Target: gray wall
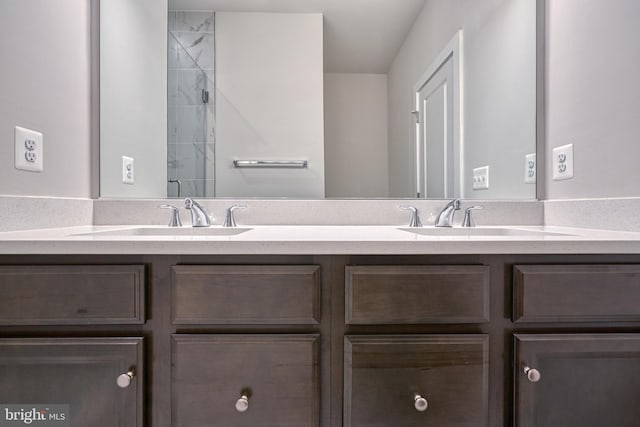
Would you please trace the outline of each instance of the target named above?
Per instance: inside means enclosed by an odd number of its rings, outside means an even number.
[[[216,12],[216,97],[216,120],[215,149],[216,197],[273,197],[324,198],[323,55],[323,15],[316,13],[282,13]],[[233,160],[308,160],[308,169],[266,168],[237,169],[233,166]]]
[[[546,146],[545,199],[598,198],[640,196],[640,82],[639,78],[640,62],[640,2],[636,0],[547,0],[547,67]],[[574,179],[561,181],[552,181],[551,157],[552,148],[570,143],[574,145]]]
[[[535,0],[427,0],[404,44],[394,61],[389,72],[389,155],[390,196],[409,197],[415,194],[414,143],[412,133],[413,119],[409,113],[413,106],[412,87],[458,30],[463,28],[463,90],[462,109],[464,164],[465,198],[535,198],[535,186],[524,183],[525,155],[535,151]],[[490,190],[472,191],[472,168],[490,165]]]
[[[463,50],[464,66],[463,124],[464,128],[464,198],[520,199],[525,198],[532,199],[536,197],[535,185],[525,183],[525,155],[536,152],[536,0],[505,0],[491,11],[488,21],[469,19],[463,25],[465,33]],[[490,187],[485,190],[472,190],[472,169],[490,165]]]
[[[2,77],[0,81],[0,195],[25,195],[87,198],[91,196],[91,56],[90,0],[3,0],[0,4],[0,57],[2,61]],[[14,126],[30,128],[44,133],[44,173],[37,173],[15,170],[14,165]]]
[[[637,160],[640,156],[640,92],[637,75],[640,64],[637,24],[640,20],[640,3],[636,0],[563,0],[547,2],[547,115],[545,191],[548,199],[596,197],[640,196],[637,186],[640,176]],[[4,58],[0,86],[0,194],[81,197],[91,197],[91,113],[90,0],[3,0],[0,9],[0,57]],[[13,129],[17,124],[44,132],[44,172],[40,174],[15,170],[13,164]],[[550,148],[572,142],[575,148],[575,179],[566,181],[551,181]],[[397,90],[393,95],[391,120],[395,123],[410,123],[410,117],[402,116],[409,94]],[[438,46],[449,39],[444,36],[424,44],[425,51],[437,52]],[[399,195],[407,183],[391,181],[392,191]],[[389,150],[393,162],[402,154],[403,146]],[[420,69],[429,64],[416,64]],[[458,29],[452,26],[449,33]],[[439,26],[448,27],[444,21]]]
[[[167,0],[109,0],[100,2],[100,197],[166,197],[167,193],[167,27],[168,23]],[[134,157],[134,185],[122,183],[122,156]]]
[[[327,73],[324,77],[325,135],[324,147],[325,155],[325,197],[329,198],[346,197],[351,198],[388,197],[388,138],[387,115],[387,76],[383,74]]]

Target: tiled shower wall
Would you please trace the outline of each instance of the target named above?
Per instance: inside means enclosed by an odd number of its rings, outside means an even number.
[[[174,182],[167,182],[167,193],[169,197],[213,197],[215,193],[215,173],[214,169],[215,141],[215,45],[214,33],[215,17],[214,12],[193,12],[169,11],[168,58],[168,180],[180,180],[181,191],[178,195],[178,184]]]

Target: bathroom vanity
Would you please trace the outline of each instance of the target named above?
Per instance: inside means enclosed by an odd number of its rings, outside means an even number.
[[[0,402],[70,404],[71,425],[112,426],[463,426],[636,426],[640,411],[635,399],[640,387],[640,255],[633,253],[637,241],[583,239],[582,247],[617,245],[618,252],[594,254],[562,254],[559,249],[579,242],[545,237],[548,251],[530,254],[515,250],[524,238],[430,239],[405,243],[405,250],[424,253],[392,254],[394,240],[388,237],[369,244],[372,253],[324,253],[328,243],[300,237],[289,255],[283,242],[279,248],[253,240],[243,254],[217,254],[241,235],[215,239],[187,238],[78,237],[40,238],[45,254],[18,248],[30,240],[17,232],[0,243],[0,324]],[[118,253],[139,250],[135,245],[145,245],[152,254]],[[453,253],[455,244],[479,253]],[[94,253],[80,253],[90,239]],[[24,254],[10,254],[9,246]],[[381,249],[386,238],[391,249]]]

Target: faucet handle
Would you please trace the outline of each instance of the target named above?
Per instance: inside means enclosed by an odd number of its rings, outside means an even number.
[[[399,206],[399,208],[404,210],[408,210],[412,212],[411,218],[410,220],[409,227],[422,227],[422,224],[420,219],[418,209],[414,206],[403,205]]]
[[[246,205],[233,205],[227,209],[226,214],[225,220],[223,224],[223,227],[236,227],[236,223],[235,218],[233,212],[238,209],[246,209]]]
[[[182,223],[180,217],[179,210],[176,206],[172,205],[164,204],[162,204],[157,207],[163,209],[170,209],[171,211],[171,216],[170,221],[168,225],[170,227],[181,227]]]
[[[465,213],[464,218],[462,223],[462,227],[474,227],[476,226],[474,221],[472,217],[472,211],[475,210],[480,210],[484,209],[484,206],[478,205],[474,206],[472,206],[465,209]]]

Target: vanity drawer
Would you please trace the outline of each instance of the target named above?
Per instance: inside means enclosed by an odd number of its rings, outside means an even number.
[[[411,335],[405,336],[387,335],[383,336],[346,336],[345,341],[344,378],[344,427],[435,426],[479,427],[488,426],[488,335]]]
[[[0,266],[0,325],[52,325],[75,324],[144,324],[144,296],[145,270],[143,265],[59,265],[39,266]]]
[[[640,265],[515,265],[514,270],[514,293],[513,322],[519,322],[640,321]]]
[[[172,318],[174,324],[318,324],[320,317],[320,267],[315,265],[240,265],[234,266],[218,265],[214,266],[196,265],[172,266]]]
[[[319,420],[318,335],[173,335],[172,378],[172,426],[243,426],[266,427],[280,426],[317,427]]]
[[[345,271],[345,323],[350,324],[414,324],[437,323],[480,323],[489,321],[489,266],[459,265],[457,266],[346,266]]]

